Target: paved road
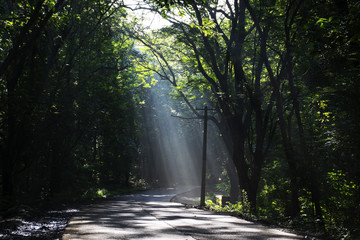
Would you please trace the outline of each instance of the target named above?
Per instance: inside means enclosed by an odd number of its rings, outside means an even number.
[[[67,227],[63,236],[63,240],[74,239],[162,239],[170,240],[177,239],[183,240],[235,239],[267,240],[274,239],[278,240],[303,239],[304,237],[284,232],[230,216],[214,214],[210,212],[192,208],[185,208],[182,204],[178,203],[170,202],[170,198],[177,192],[174,190],[164,189],[162,190],[153,190],[140,193],[122,196],[112,200],[104,201],[104,203],[98,204],[82,210],[79,214],[72,218]]]

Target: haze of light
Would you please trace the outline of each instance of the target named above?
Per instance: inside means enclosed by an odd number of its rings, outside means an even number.
[[[160,81],[147,92],[149,99],[152,103],[153,112],[143,113],[149,115],[144,117],[149,128],[153,130],[150,137],[144,141],[148,147],[145,154],[149,156],[151,164],[144,166],[147,172],[145,174],[149,179],[162,185],[175,186],[200,186],[202,143],[202,121],[195,121],[188,124],[193,126],[198,125],[193,129],[184,126],[179,119],[171,116],[172,112],[176,108],[174,100],[167,94],[171,92],[169,84],[163,81]],[[140,0],[124,0],[124,4],[128,7],[128,12],[130,16],[134,16],[138,23],[148,30],[157,30],[171,24],[168,20],[164,19],[160,14],[150,10],[149,5]],[[221,153],[225,147],[216,138],[215,142],[219,149],[208,149],[208,174],[214,175],[217,180],[221,174],[221,167],[216,159],[222,158]],[[211,142],[209,138],[212,135],[216,135],[214,129],[207,140]],[[190,20],[183,16],[182,20]]]

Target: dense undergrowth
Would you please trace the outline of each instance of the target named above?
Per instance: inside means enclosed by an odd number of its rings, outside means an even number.
[[[4,198],[0,198],[0,217],[6,218],[17,214],[17,210],[24,207],[36,211],[42,211],[43,209],[52,208],[60,206],[75,205],[80,205],[94,201],[103,199],[132,192],[144,190],[149,187],[141,181],[136,181],[138,182],[133,182],[133,184],[129,186],[118,186],[114,185],[104,186],[96,186],[74,192],[70,191],[66,192],[57,193],[53,195],[48,195],[44,198],[34,197],[28,194],[19,194],[12,197]]]
[[[324,222],[325,228],[321,228],[320,224],[320,220],[312,221],[311,211],[313,207],[307,199],[303,198],[300,199],[301,205],[301,215],[295,219],[285,215],[286,210],[284,205],[279,200],[275,200],[264,205],[264,201],[259,201],[260,204],[257,208],[256,212],[251,211],[251,206],[248,200],[246,192],[243,191],[241,195],[241,200],[235,203],[227,202],[222,202],[222,195],[217,195],[212,192],[209,192],[206,197],[206,208],[214,212],[231,214],[249,220],[263,223],[264,224],[290,229],[321,239],[360,239],[359,228],[355,223],[346,225],[344,219],[347,217],[339,215],[337,219],[333,218],[338,214],[333,210],[323,208],[325,214],[326,212]],[[261,193],[260,196],[264,197]]]

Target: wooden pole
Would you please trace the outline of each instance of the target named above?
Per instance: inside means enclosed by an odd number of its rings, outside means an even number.
[[[204,127],[203,142],[202,161],[201,183],[201,188],[200,207],[204,207],[205,205],[205,197],[206,177],[206,162],[207,142],[207,128],[208,114],[208,110],[217,110],[215,109],[209,109],[206,105],[204,109],[198,108],[195,109],[198,110],[204,110]],[[180,118],[187,119],[198,119],[198,117],[195,118],[181,117],[181,115]],[[179,116],[173,116],[175,117],[179,117]]]
[[[207,106],[205,106],[204,113],[204,124],[203,143],[202,162],[202,167],[201,186],[201,192],[200,207],[204,207],[205,205],[205,195],[206,177],[206,162],[207,136],[207,110],[208,112]]]

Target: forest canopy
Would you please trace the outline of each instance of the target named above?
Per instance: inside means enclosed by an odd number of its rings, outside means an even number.
[[[169,155],[160,155],[166,143],[167,154],[185,152],[185,146],[192,146],[185,157],[187,161],[197,154],[200,141],[198,126],[190,123],[170,124],[170,118],[163,122],[165,115],[185,116],[190,119],[202,119],[204,105],[212,109],[209,119],[216,136],[210,140],[209,153],[219,170],[209,173],[208,180],[231,196],[231,203],[250,204],[246,214],[292,227],[298,227],[340,238],[359,237],[360,195],[360,67],[360,5],[357,1],[337,0],[289,0],[285,1],[219,0],[164,0],[138,1],[134,4],[116,0],[45,1],[18,1],[5,0],[0,3],[0,142],[2,205],[7,206],[11,199],[32,198],[45,200],[73,196],[83,196],[102,188],[127,188],[146,184],[153,186],[168,183],[159,172],[171,171],[164,162]],[[154,14],[168,23],[160,28],[149,29],[131,12],[137,9]],[[162,128],[169,125],[178,127],[176,131],[168,131],[167,143],[158,141],[166,133]],[[220,183],[213,179],[223,179]]]

